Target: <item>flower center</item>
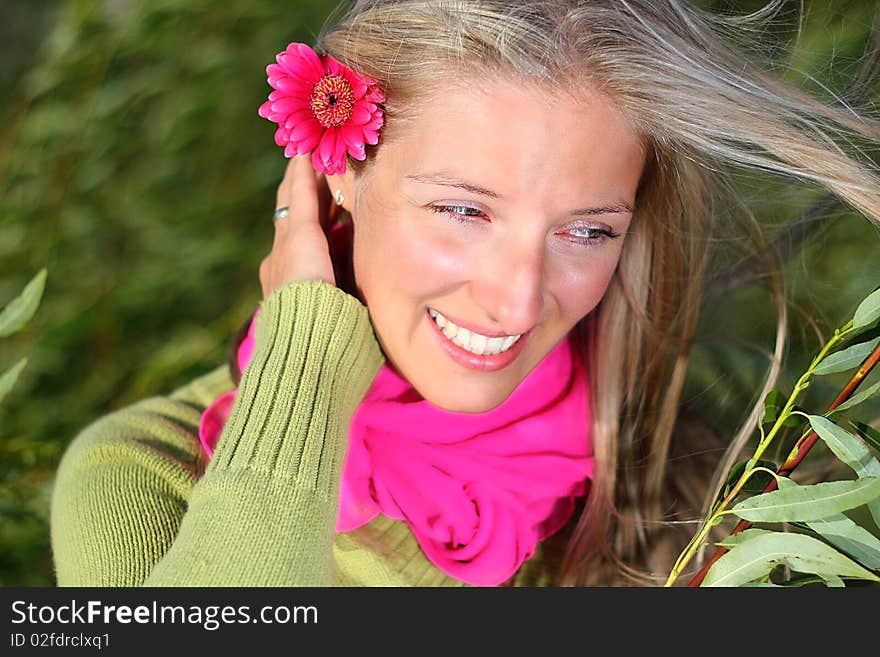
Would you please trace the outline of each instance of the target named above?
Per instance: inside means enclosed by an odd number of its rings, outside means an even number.
[[[310,98],[310,106],[315,116],[324,128],[329,128],[339,126],[347,121],[351,116],[355,103],[354,91],[346,79],[337,75],[327,75],[317,82],[312,91]]]

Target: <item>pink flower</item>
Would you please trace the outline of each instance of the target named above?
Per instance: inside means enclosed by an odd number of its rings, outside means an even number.
[[[385,100],[375,81],[351,70],[329,55],[320,57],[306,44],[292,43],[276,57],[277,64],[267,66],[268,81],[273,90],[259,110],[260,116],[278,124],[275,134],[276,143],[285,148],[284,156],[311,153],[313,166],[317,171],[329,174],[340,174],[346,172],[346,153],[358,160],[366,159],[365,144],[376,145],[384,119],[383,110],[378,106]]]

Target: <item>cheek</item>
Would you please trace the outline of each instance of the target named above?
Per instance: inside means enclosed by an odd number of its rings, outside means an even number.
[[[373,296],[383,288],[387,290],[396,289],[407,295],[418,296],[441,294],[467,277],[472,261],[470,250],[462,245],[440,237],[419,223],[422,219],[412,213],[400,214],[389,213],[382,216],[371,214],[358,223],[355,231],[354,254],[355,276],[367,293],[373,291]]]
[[[597,259],[588,265],[575,266],[561,271],[554,286],[556,298],[559,304],[562,314],[567,322],[572,325],[576,323],[594,309],[604,296],[619,261],[619,250],[616,255]]]

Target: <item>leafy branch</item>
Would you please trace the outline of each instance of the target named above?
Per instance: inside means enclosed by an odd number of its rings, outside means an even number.
[[[677,559],[665,584],[672,586],[693,558],[707,545],[711,530],[731,514],[742,519],[690,584],[703,586],[772,585],[771,574],[778,565],[813,577],[790,579],[785,585],[802,585],[815,580],[830,586],[843,586],[843,578],[880,582],[880,539],[842,512],[865,506],[876,526],[880,528],[880,464],[870,450],[880,448],[880,432],[863,423],[849,422],[854,434],[834,421],[845,412],[880,393],[880,381],[857,395],[851,396],[880,358],[880,336],[851,344],[856,337],[872,336],[880,315],[880,288],[863,300],[851,320],[837,330],[810,363],[787,398],[777,390],[767,395],[757,428],[760,439],[750,459],[733,467],[722,490],[699,529]],[[820,437],[836,457],[855,472],[857,479],[800,486],[788,477]],[[812,415],[797,407],[798,399],[814,377],[855,369],[859,370],[824,415]],[[800,425],[803,417],[808,425],[777,472],[773,463],[761,459],[770,445],[777,441],[784,428]],[[783,523],[783,530],[749,529],[752,522]],[[739,496],[752,494],[738,503]],[[754,485],[762,481],[763,491]],[[787,525],[799,531],[786,531]]]
[[[20,295],[8,303],[0,313],[0,338],[9,336],[24,328],[33,316],[39,306],[45,286],[48,271],[43,267],[25,287]],[[9,369],[0,375],[0,402],[10,392],[27,363],[27,358],[22,358]]]

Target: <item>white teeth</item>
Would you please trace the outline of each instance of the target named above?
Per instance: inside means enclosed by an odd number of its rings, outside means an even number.
[[[467,349],[475,353],[482,354],[488,353],[486,348],[489,338],[480,334],[472,333],[470,343],[467,347]]]
[[[460,327],[458,327],[453,340],[456,344],[466,349],[469,347],[470,343],[471,336],[471,332],[467,329]]]
[[[477,355],[494,355],[508,350],[514,343],[518,341],[521,335],[511,335],[504,337],[488,337],[457,326],[448,320],[441,314],[435,310],[429,308],[429,313],[444,335],[451,341],[463,348]]]
[[[492,337],[487,342],[486,353],[491,354],[496,354],[501,352],[506,338],[500,337]]]

